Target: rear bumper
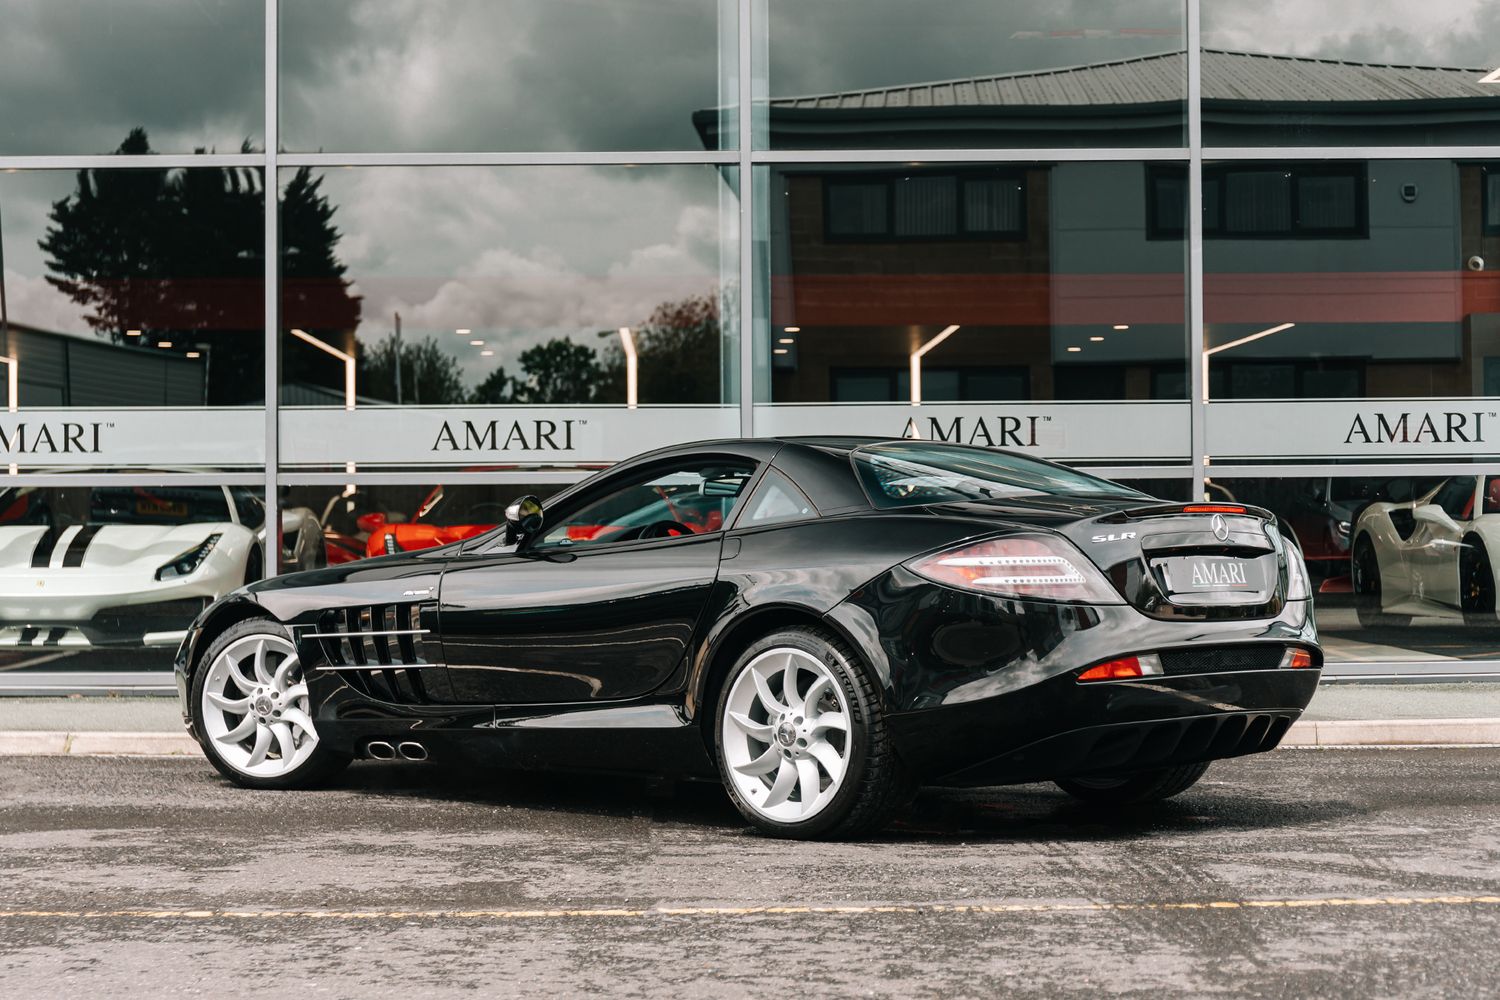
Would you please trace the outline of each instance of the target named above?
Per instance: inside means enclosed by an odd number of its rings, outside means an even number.
[[[899,568],[863,588],[828,616],[858,646],[882,679],[890,728],[899,754],[925,781],[980,784],[1042,780],[1069,775],[1128,771],[1272,749],[1314,696],[1321,670],[1277,667],[1289,646],[1313,650],[1315,664],[1322,663],[1309,601],[1285,602],[1273,617],[1249,618],[1204,615],[1176,620],[1150,617],[1127,605],[1087,606],[1003,599],[942,587]],[[1079,683],[1083,669],[1113,658],[1149,653],[1160,656],[1166,674],[1126,680]]]
[[[973,786],[1047,780],[1061,777],[1122,773],[1255,753],[1274,748],[1313,697],[1321,670],[1302,668],[1219,673],[1080,684],[1069,674],[1007,695],[956,706],[901,714],[890,721],[902,755],[931,783]]]

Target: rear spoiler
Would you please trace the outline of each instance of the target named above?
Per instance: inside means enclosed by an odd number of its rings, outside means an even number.
[[[1219,514],[1255,517],[1272,522],[1277,520],[1276,516],[1267,509],[1244,504],[1219,502],[1202,502],[1198,503],[1173,503],[1157,504],[1129,509],[1098,519],[1102,522],[1121,522],[1152,517],[1175,516],[1186,514]]]

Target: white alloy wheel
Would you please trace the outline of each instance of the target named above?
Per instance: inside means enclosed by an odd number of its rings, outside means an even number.
[[[201,715],[205,735],[219,759],[236,771],[253,777],[276,778],[291,775],[307,761],[317,747],[318,737],[310,716],[308,692],[294,646],[285,636],[271,633],[246,635],[228,644],[210,665],[202,690]]]
[[[725,763],[740,798],[759,815],[783,823],[803,822],[826,808],[839,790],[849,767],[851,720],[847,699],[831,669],[805,650],[779,646],[756,656],[735,678],[725,704],[720,733]]]

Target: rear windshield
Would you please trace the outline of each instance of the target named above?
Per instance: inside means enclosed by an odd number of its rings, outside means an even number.
[[[913,441],[863,446],[852,453],[854,464],[866,492],[877,509],[950,502],[1052,496],[1148,498],[1143,494],[1112,482],[1039,461],[988,449]]]

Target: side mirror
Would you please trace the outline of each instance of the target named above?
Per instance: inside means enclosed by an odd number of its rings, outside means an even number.
[[[543,526],[544,512],[540,501],[532,494],[517,499],[506,507],[505,516],[509,541],[517,543],[539,532]]]

